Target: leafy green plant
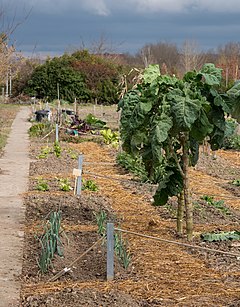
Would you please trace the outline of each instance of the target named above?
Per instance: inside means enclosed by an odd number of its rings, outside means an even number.
[[[68,178],[62,178],[58,179],[57,177],[59,184],[59,186],[62,191],[66,191],[67,192],[73,190],[73,188],[71,186],[70,182]]]
[[[54,142],[53,150],[57,158],[59,158],[61,155],[62,149],[59,142],[57,141]]]
[[[114,148],[118,148],[119,144],[119,133],[117,132],[115,132],[110,129],[103,129],[105,130],[100,130],[100,134],[102,135],[104,139],[104,143],[108,145],[111,144]]]
[[[48,146],[42,148],[40,154],[36,157],[39,159],[46,159],[48,156],[52,151],[52,149]]]
[[[128,244],[126,240],[123,239],[122,234],[121,232],[115,232],[114,235],[114,250],[116,255],[118,259],[125,269],[127,269],[130,263],[131,259],[130,253],[128,248]],[[95,214],[96,222],[97,220],[98,229],[98,233],[102,236],[106,238],[106,232],[107,216],[106,212],[102,211],[99,211],[101,212]]]
[[[106,122],[99,119],[94,116],[94,115],[90,113],[86,116],[85,121],[86,123],[95,128],[104,128],[106,126]]]
[[[107,216],[106,212],[101,210],[100,212],[94,214],[95,216],[98,228],[98,232],[101,236],[105,236],[106,234],[106,226]]]
[[[36,189],[40,191],[49,191],[49,186],[46,180],[45,180],[41,178],[39,178],[37,184]]]
[[[116,160],[119,165],[128,171],[133,174],[143,182],[149,181],[148,180],[148,176],[142,160],[141,157],[134,157],[131,155],[125,152],[123,152],[118,154]]]
[[[70,148],[68,148],[67,151],[71,159],[75,159],[74,160],[78,158],[78,154],[75,152]]]
[[[221,241],[236,240],[240,240],[240,232],[238,231],[231,231],[229,232],[216,232],[201,234],[201,238],[203,241],[210,242]]]
[[[220,210],[223,214],[230,215],[231,215],[231,213],[229,209],[224,205],[224,200],[215,201],[214,198],[214,197],[208,195],[204,195],[204,196],[200,198],[204,200],[209,204],[207,205],[210,205]]]
[[[42,123],[37,123],[31,126],[28,131],[30,136],[33,137],[38,137],[43,135],[48,132],[49,132],[51,125],[49,122],[40,122]]]
[[[236,186],[240,186],[240,179],[236,179],[232,181],[232,184]]]
[[[231,113],[233,101],[236,105],[240,92],[238,88],[234,91],[223,94],[220,89],[222,76],[221,69],[210,63],[204,65],[200,70],[187,72],[182,79],[167,75],[161,75],[159,65],[151,65],[145,69],[141,76],[141,81],[124,95],[118,104],[121,111],[121,137],[123,150],[135,156],[141,156],[149,178],[153,177],[155,169],[159,170],[157,177],[158,188],[154,196],[154,205],[165,205],[170,197],[183,195],[178,210],[182,211],[181,207],[185,206],[185,213],[186,229],[188,240],[192,240],[193,228],[193,206],[190,200],[189,191],[189,166],[195,166],[199,157],[199,147],[207,136],[212,150],[216,150],[222,146],[225,133],[226,123],[225,113]],[[177,227],[181,224],[183,219],[179,218],[177,222]]]
[[[114,248],[116,255],[121,263],[125,269],[127,269],[130,263],[131,259],[130,253],[128,249],[128,245],[126,240],[123,239],[122,234],[121,232],[115,232],[114,235]]]
[[[95,192],[99,190],[98,185],[92,180],[84,180],[83,178],[82,183],[82,190],[86,190],[93,191]]]
[[[230,136],[224,140],[223,148],[224,147],[226,149],[240,150],[240,135],[235,134],[231,136]]]
[[[39,238],[38,237],[41,247],[41,251],[40,256],[38,260],[38,265],[40,269],[41,273],[46,273],[51,265],[52,265],[52,260],[56,252],[59,256],[63,256],[62,245],[60,238],[61,220],[61,211],[57,211],[59,212],[52,212],[49,219],[46,223],[44,227],[44,231],[43,235]]]

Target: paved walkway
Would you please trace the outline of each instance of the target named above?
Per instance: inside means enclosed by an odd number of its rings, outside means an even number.
[[[23,231],[24,213],[23,203],[20,194],[27,190],[28,175],[29,169],[29,164],[28,149],[29,143],[27,131],[31,124],[27,120],[29,113],[29,108],[22,106],[13,123],[11,132],[8,139],[8,142],[5,148],[3,157],[0,160],[0,169],[4,172],[0,174],[0,307],[19,306],[20,282],[17,277],[21,274],[22,264],[23,241],[24,235]]]

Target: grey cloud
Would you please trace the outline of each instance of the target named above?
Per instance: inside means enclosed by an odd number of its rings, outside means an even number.
[[[84,10],[93,14],[97,14],[103,16],[107,16],[118,10],[129,12],[127,11],[131,10],[132,14],[139,14],[143,15],[166,12],[169,13],[191,13],[192,11],[199,12],[208,12],[215,13],[224,12],[233,13],[240,12],[240,1],[238,0],[186,0],[122,0],[118,1],[114,0],[40,0],[22,0],[19,4],[19,0],[2,0],[2,2],[6,4],[10,2],[15,5],[23,5],[31,7],[39,12],[42,12],[50,14],[57,14],[68,11],[73,10],[77,11]]]
[[[240,32],[239,13],[240,2],[231,0],[227,1],[187,0],[104,0],[21,0],[21,4],[25,4],[26,8],[34,7],[29,17],[14,33],[18,48],[27,52],[32,52],[32,48],[36,45],[36,51],[41,52],[58,54],[70,48],[79,47],[82,41],[89,47],[93,41],[97,41],[103,33],[115,47],[116,52],[135,52],[146,43],[152,43],[162,41],[166,41],[180,45],[185,39],[192,39],[197,40],[201,48],[214,48],[229,41],[236,41]],[[216,7],[217,3],[225,8],[226,12],[221,11]],[[19,0],[9,0],[13,4],[19,5]],[[234,13],[229,13],[232,5],[236,9]]]

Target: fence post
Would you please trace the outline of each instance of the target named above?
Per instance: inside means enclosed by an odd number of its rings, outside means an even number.
[[[83,155],[81,155],[83,154],[79,155],[78,162],[78,168],[80,171],[80,173],[81,175],[77,177],[77,195],[81,195],[82,183],[82,173],[83,159]]]
[[[114,277],[114,224],[112,223],[107,223],[107,281],[112,281]]]
[[[58,142],[59,140],[59,128],[57,122],[56,125],[56,132],[55,141]]]

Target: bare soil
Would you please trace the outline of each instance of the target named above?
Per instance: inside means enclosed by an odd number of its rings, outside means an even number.
[[[62,144],[63,152],[59,159],[52,153],[45,159],[38,159],[30,164],[30,174],[29,191],[25,196],[26,213],[24,258],[22,279],[21,306],[142,306],[239,306],[240,288],[240,261],[235,257],[152,241],[136,236],[123,236],[127,240],[131,255],[131,266],[126,270],[116,261],[114,282],[106,282],[106,248],[104,244],[99,245],[73,266],[71,271],[54,282],[47,281],[55,274],[70,264],[100,238],[97,232],[95,214],[105,210],[110,219],[122,228],[144,234],[186,243],[186,238],[178,238],[175,231],[176,215],[176,199],[171,199],[166,207],[152,207],[151,200],[154,188],[134,183],[131,177],[115,165],[115,153],[111,148],[91,142],[84,142],[79,144]],[[226,152],[219,152],[216,160],[203,156],[195,169],[191,171],[191,189],[194,206],[195,230],[194,244],[239,254],[240,247],[235,241],[206,243],[199,239],[202,232],[239,230],[240,203],[237,188],[229,183],[240,176],[240,168],[233,158],[226,158]],[[64,258],[57,256],[53,259],[53,266],[47,274],[41,275],[36,260],[39,256],[40,248],[37,237],[42,233],[43,225],[50,213],[56,210],[62,210],[62,227],[66,236],[62,236],[64,247]],[[89,161],[84,166],[83,178],[95,180],[99,187],[99,192],[83,191],[81,196],[74,196],[72,191],[66,192],[60,190],[56,178],[68,177],[73,187],[72,169],[77,167],[77,160],[70,157],[69,148],[78,154],[84,153],[84,161]],[[225,214],[220,210],[209,205],[200,198],[204,195],[213,195],[216,200],[223,199],[229,214]],[[39,176],[47,181],[50,189],[46,193],[35,190]],[[30,157],[35,158],[46,144],[33,143]],[[234,157],[237,153],[229,151],[228,156]],[[114,180],[110,178],[129,180],[129,182]]]

